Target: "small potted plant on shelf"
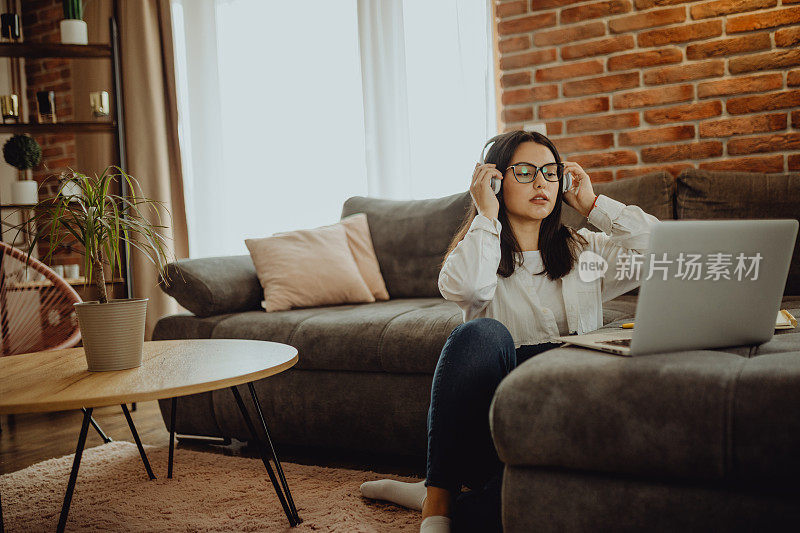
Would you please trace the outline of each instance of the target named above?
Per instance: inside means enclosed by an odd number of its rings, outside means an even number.
[[[34,208],[32,241],[28,251],[29,256],[40,241],[48,241],[46,261],[50,260],[55,250],[69,237],[81,246],[84,259],[85,282],[94,284],[99,300],[75,304],[89,371],[118,370],[141,366],[145,326],[147,298],[109,300],[107,291],[104,267],[108,265],[113,279],[115,272],[122,276],[122,249],[126,245],[144,254],[156,267],[162,280],[166,281],[166,265],[172,257],[163,232],[170,226],[162,224],[165,215],[169,217],[169,212],[161,202],[142,197],[137,191],[141,191],[138,181],[117,166],[107,167],[101,176],[92,177],[71,170],[62,176],[59,193],[54,197],[41,200]],[[124,180],[130,191],[127,197],[110,192],[114,186],[121,185]],[[159,222],[153,224],[147,214]]]
[[[60,21],[61,40],[62,44],[82,44],[84,45],[88,43],[88,34],[87,25],[83,18],[83,4],[82,0],[63,0],[63,11],[64,19]]]
[[[30,178],[30,171],[40,163],[42,155],[42,149],[36,140],[27,135],[18,134],[11,137],[3,146],[3,157],[6,162],[20,171],[20,179],[12,184],[11,192],[12,204],[35,204],[38,200],[38,184]]]

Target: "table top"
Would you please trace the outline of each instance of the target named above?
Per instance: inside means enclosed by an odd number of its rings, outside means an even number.
[[[142,365],[136,368],[116,371],[89,372],[82,347],[0,357],[0,414],[56,411],[148,401],[204,392],[247,383],[279,373],[293,366],[298,360],[298,350],[290,345],[267,341],[228,339],[150,341],[144,343]]]

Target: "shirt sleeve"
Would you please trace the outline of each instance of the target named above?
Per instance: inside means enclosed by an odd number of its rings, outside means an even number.
[[[654,225],[660,222],[658,218],[645,212],[637,205],[627,205],[602,194],[597,197],[595,207],[589,212],[588,221],[603,232],[592,232],[585,228],[577,232],[589,240],[591,250],[604,258],[608,264],[608,268],[601,280],[602,301],[606,302],[639,286],[642,278],[638,275],[617,275],[621,262],[620,254],[627,255],[630,262],[630,257],[638,257],[637,261],[642,261],[649,245],[650,234]]]
[[[498,219],[491,219],[478,213],[473,220],[465,236],[457,245],[446,259],[438,277],[438,285],[440,292],[445,299],[455,302],[470,316],[484,308],[493,299],[497,285],[497,270],[501,259],[500,236],[502,226]]]

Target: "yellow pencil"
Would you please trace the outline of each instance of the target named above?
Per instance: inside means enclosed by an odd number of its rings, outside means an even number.
[[[619,327],[629,329],[634,327],[634,323],[632,322],[628,323],[624,323]]]

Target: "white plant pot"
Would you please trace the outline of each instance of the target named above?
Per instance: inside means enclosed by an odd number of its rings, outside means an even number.
[[[88,36],[87,25],[85,21],[76,19],[65,19],[60,21],[61,40],[62,44],[88,44]]]
[[[16,181],[12,183],[11,190],[11,200],[12,204],[21,205],[33,205],[38,203],[38,182],[31,180],[26,180],[24,181]]]
[[[142,364],[142,351],[144,339],[147,298],[111,300],[102,304],[96,301],[78,303],[74,304],[77,315],[89,371],[105,371],[135,368]]]

